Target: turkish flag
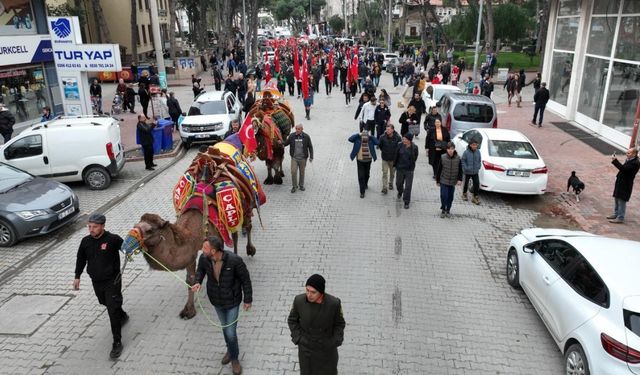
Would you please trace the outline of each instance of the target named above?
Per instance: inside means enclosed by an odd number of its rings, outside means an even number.
[[[350,70],[351,71],[350,73],[352,77],[353,80],[358,81],[358,55],[356,54],[354,54],[351,65]]]
[[[299,73],[300,69],[299,64],[299,58],[297,44],[294,47],[294,75],[296,80],[300,80],[301,78]]]
[[[303,99],[307,99],[309,95],[309,77],[307,52],[306,47],[303,52],[303,58],[302,75],[301,80],[302,78],[302,85]]]
[[[279,49],[277,45],[274,51],[274,62],[275,72],[279,74],[280,72],[279,52]]]
[[[269,82],[271,78],[271,74],[269,61],[267,51],[265,51],[264,60],[265,58],[265,63],[264,67],[265,71],[265,83],[267,83]]]
[[[247,152],[250,153],[254,152],[257,148],[257,143],[254,130],[252,123],[252,116],[246,116],[238,135]]]
[[[333,83],[334,81],[334,66],[333,55],[333,51],[332,49],[329,53],[328,64],[328,77],[330,82]]]

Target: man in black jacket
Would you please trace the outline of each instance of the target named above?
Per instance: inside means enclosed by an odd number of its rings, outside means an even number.
[[[409,132],[402,137],[402,144],[398,147],[394,163],[394,167],[396,168],[396,185],[398,192],[397,197],[398,201],[401,197],[404,201],[404,208],[408,210],[410,203],[413,177],[415,166],[419,151],[417,146],[413,142],[413,134]]]
[[[100,114],[102,114],[102,89],[100,84],[99,84],[97,79],[94,79],[90,87],[90,94],[92,98],[95,98],[96,104],[96,112]]]
[[[305,191],[304,182],[307,158],[311,163],[313,160],[313,146],[309,135],[303,131],[303,125],[298,123],[295,127],[295,132],[290,134],[286,141],[282,144],[285,146],[290,146],[291,166],[291,170],[292,186],[291,193],[295,193],[299,187],[300,191]],[[298,171],[300,175],[300,178],[298,182]]]
[[[375,137],[376,131],[379,138],[383,133],[385,128],[391,116],[389,109],[385,100],[381,97],[378,105],[375,109],[374,115],[375,129],[371,129],[373,137]]]
[[[169,92],[169,97],[167,100],[167,105],[169,114],[176,130],[178,130],[178,119],[182,113],[183,112],[178,101],[175,97],[175,96],[174,92]]]
[[[140,114],[138,117],[138,122],[136,127],[140,144],[142,148],[144,157],[145,165],[146,170],[150,170],[153,171],[156,165],[153,161],[153,128],[155,127],[155,123],[147,124],[145,115]]]
[[[547,102],[549,101],[550,95],[549,91],[546,87],[546,82],[543,82],[539,90],[538,89],[534,95],[535,108],[532,121],[532,125],[536,125],[536,119],[539,112],[540,114],[538,122],[538,127],[542,127],[543,116]]]
[[[113,339],[113,345],[109,356],[114,359],[120,357],[123,347],[121,341],[121,328],[130,318],[122,308],[123,299],[121,289],[121,282],[118,278],[120,271],[120,261],[119,252],[123,242],[122,238],[105,230],[106,217],[101,214],[92,214],[88,221],[89,235],[82,239],[78,250],[73,285],[74,290],[79,290],[80,284],[80,278],[85,266],[92,281],[94,291],[100,304],[106,306],[110,322]]]
[[[245,311],[250,309],[252,302],[252,289],[250,275],[248,269],[240,256],[224,250],[224,243],[217,236],[210,236],[203,243],[203,254],[199,257],[196,275],[196,282],[191,289],[194,293],[198,292],[206,275],[207,278],[207,294],[211,303],[214,307],[223,327],[223,333],[228,351],[220,362],[225,365],[231,362],[233,374],[238,375],[243,371],[239,361],[239,348],[236,330],[240,304],[244,301],[243,307]]]
[[[15,123],[15,118],[13,114],[0,102],[0,135],[2,135],[5,144],[10,140],[13,132],[13,127]]]
[[[640,161],[638,158],[638,150],[634,148],[629,148],[626,153],[626,159],[624,164],[619,162],[614,153],[612,159],[612,163],[618,170],[616,177],[615,185],[613,195],[615,202],[614,214],[607,217],[611,223],[622,224],[624,220],[626,208],[626,204],[630,199],[632,193],[634,181],[636,175],[640,169]]]
[[[305,293],[295,297],[288,319],[288,323],[291,333],[292,342],[298,346],[300,375],[338,375],[338,347],[343,343],[345,324],[340,299],[325,293],[325,280],[320,274],[313,274],[307,281],[305,285]]]
[[[384,134],[380,135],[379,140],[379,146],[381,154],[382,164],[382,194],[387,194],[388,190],[393,190],[393,182],[395,175],[394,163],[399,145],[402,140],[399,134],[395,130],[394,125],[388,123]]]

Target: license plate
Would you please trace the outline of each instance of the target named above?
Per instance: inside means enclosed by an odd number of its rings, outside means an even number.
[[[63,211],[58,214],[58,219],[60,220],[68,216],[74,212],[76,207],[72,206],[67,209]]]
[[[210,137],[206,134],[197,134],[196,133],[195,138],[204,139],[202,138],[207,138]]]
[[[528,177],[530,176],[530,172],[526,171],[508,170],[506,171],[507,176],[524,177]]]

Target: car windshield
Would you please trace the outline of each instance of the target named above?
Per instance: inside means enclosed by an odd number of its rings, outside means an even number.
[[[33,180],[33,176],[5,164],[0,164],[0,193],[4,193],[26,182]]]
[[[623,312],[625,322],[625,326],[630,330],[636,335],[640,338],[640,313],[635,312],[628,310],[624,309]]]
[[[453,113],[455,120],[467,122],[488,123],[492,121],[494,115],[492,107],[488,105],[484,104],[462,102],[455,106]]]
[[[207,102],[194,102],[190,108],[187,116],[200,115],[206,115],[227,114],[227,110],[223,101],[209,101]]]
[[[488,147],[489,155],[495,157],[501,157],[525,159],[538,159],[538,156],[531,144],[527,142],[515,141],[493,140],[489,140]]]

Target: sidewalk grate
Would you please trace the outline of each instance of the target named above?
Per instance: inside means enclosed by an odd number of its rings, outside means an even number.
[[[600,139],[596,133],[589,133],[569,123],[565,122],[550,122],[561,130],[569,134],[577,140],[581,141],[585,144],[591,147],[597,151],[604,155],[610,155],[615,152],[620,154],[620,149]]]

